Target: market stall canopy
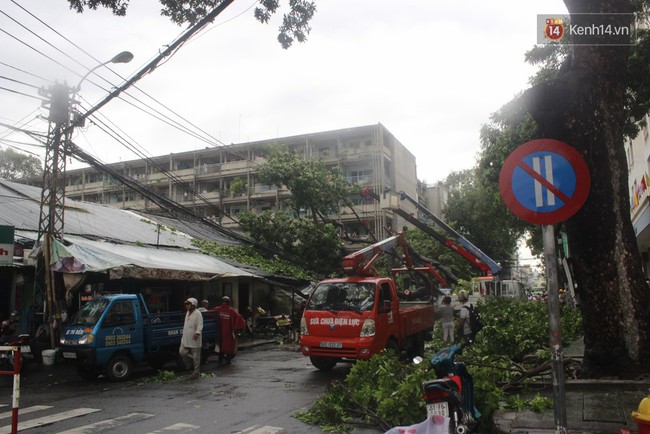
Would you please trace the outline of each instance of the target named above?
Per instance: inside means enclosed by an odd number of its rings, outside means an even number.
[[[66,245],[55,239],[52,247],[52,267],[54,271],[67,273],[104,272],[108,274],[110,279],[121,279],[125,278],[140,279],[184,280],[208,280],[227,277],[256,277],[252,274],[228,264],[214,257],[202,253],[120,244],[103,241],[95,241],[73,236],[66,236]]]

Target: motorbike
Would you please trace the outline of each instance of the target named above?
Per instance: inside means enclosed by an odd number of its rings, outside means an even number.
[[[31,336],[28,334],[23,334],[15,335],[13,324],[17,322],[20,318],[14,313],[12,313],[11,317],[1,323],[0,330],[0,346],[16,346],[20,347],[21,363],[21,368],[33,359],[33,355],[31,345]],[[13,351],[7,350],[5,351],[0,351],[0,365],[8,366],[9,370],[14,370],[14,362],[15,354]]]
[[[462,434],[475,432],[480,417],[480,413],[474,404],[474,391],[473,380],[464,363],[455,361],[455,357],[460,353],[466,344],[456,344],[441,350],[430,359],[429,363],[436,373],[436,378],[423,383],[423,397],[426,403],[427,416],[440,415],[450,418],[449,433]],[[422,362],[422,358],[416,358],[415,362]]]
[[[29,363],[33,358],[33,354],[31,348],[31,338],[29,334],[20,334],[17,336],[13,336],[6,338],[3,337],[2,342],[0,342],[0,346],[15,346],[20,347],[21,369]],[[9,370],[13,370],[14,368],[15,353],[12,351],[6,350],[8,351],[0,351],[0,365],[4,365],[8,366]]]

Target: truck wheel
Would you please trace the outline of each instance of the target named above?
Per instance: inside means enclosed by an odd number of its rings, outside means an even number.
[[[328,371],[334,368],[337,363],[337,359],[333,358],[325,357],[310,357],[310,360],[314,367],[315,367],[319,370],[324,371]]]
[[[425,342],[425,337],[423,333],[418,333],[413,339],[411,346],[410,354],[408,355],[409,360],[413,360],[413,358],[417,356],[422,357],[424,356]]]
[[[77,365],[76,370],[78,374],[83,380],[90,381],[97,379],[98,375],[97,371],[93,368],[81,365]]]
[[[394,352],[395,355],[399,357],[400,353],[400,349],[398,343],[393,339],[389,339],[387,343],[386,342],[385,350]]]
[[[127,379],[132,373],[133,367],[133,363],[129,356],[123,355],[116,355],[111,359],[106,368],[107,375],[111,380],[115,381],[119,381]]]

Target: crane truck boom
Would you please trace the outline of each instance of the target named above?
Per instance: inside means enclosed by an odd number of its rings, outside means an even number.
[[[379,202],[381,207],[387,209],[391,210],[444,245],[451,250],[457,253],[467,260],[471,265],[478,269],[486,275],[496,275],[501,271],[502,267],[483,252],[430,211],[419,203],[413,198],[404,192],[395,193],[393,192],[385,192],[383,197],[367,189],[361,191],[361,196],[367,196],[371,197]],[[425,216],[431,220],[445,232],[447,236],[440,233],[426,223],[422,221],[412,214],[400,207],[400,201],[405,199],[410,202]]]

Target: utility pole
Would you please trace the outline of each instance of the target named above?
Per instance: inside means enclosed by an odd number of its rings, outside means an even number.
[[[64,84],[55,84],[46,90],[42,89],[40,94],[49,98],[49,124],[43,175],[40,211],[38,241],[42,244],[41,254],[37,262],[34,297],[34,301],[44,300],[43,321],[49,324],[51,347],[55,348],[54,320],[60,322],[60,314],[56,304],[54,276],[51,267],[51,247],[54,239],[59,239],[63,238],[65,194],[66,145],[69,141],[72,133],[71,120],[71,102],[70,95],[73,90]]]
[[[153,60],[126,82],[114,90],[102,101],[84,113],[77,113],[72,123],[72,101],[70,97],[79,91],[82,83],[94,70],[109,63],[129,63],[134,55],[127,51],[120,53],[108,61],[100,64],[89,70],[75,87],[70,87],[65,84],[56,84],[48,89],[42,89],[38,92],[47,98],[50,104],[48,135],[47,139],[40,212],[38,243],[42,241],[43,245],[37,262],[34,287],[34,302],[42,302],[44,298],[43,321],[49,323],[52,349],[56,346],[54,323],[55,319],[60,324],[61,317],[56,304],[54,275],[51,269],[51,248],[54,238],[62,239],[64,222],[65,179],[66,157],[68,153],[67,147],[72,145],[70,141],[74,126],[82,125],[87,118],[147,74],[152,72],[162,59],[171,55],[192,36],[215,19],[215,18],[235,0],[222,0],[213,10],[192,26]]]

